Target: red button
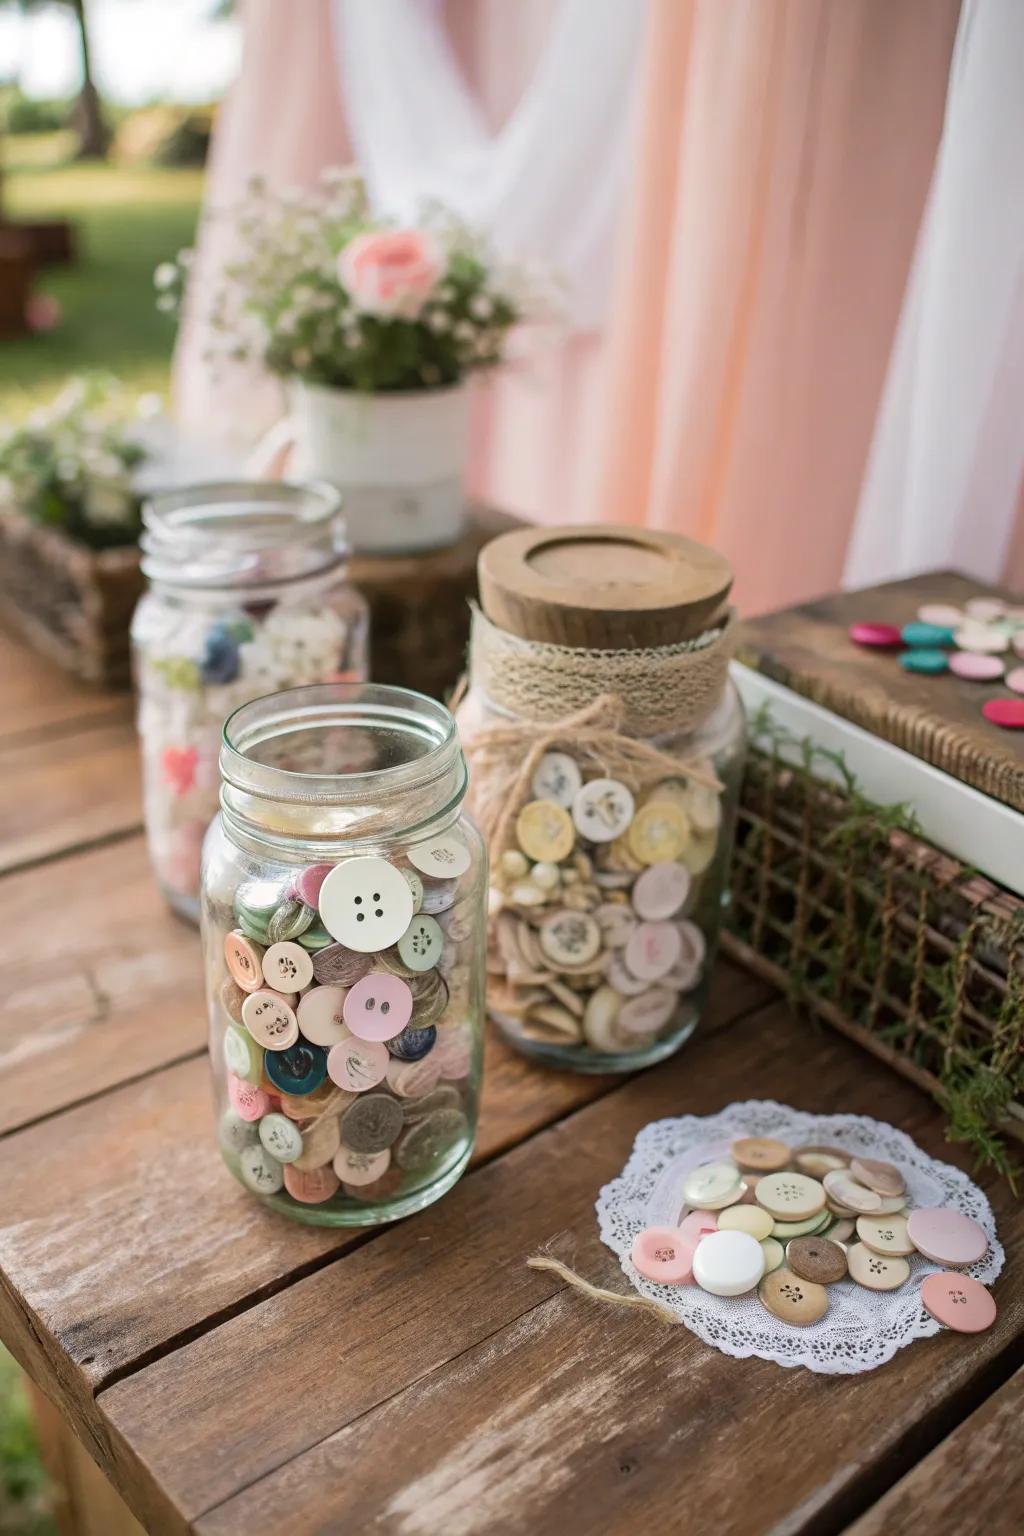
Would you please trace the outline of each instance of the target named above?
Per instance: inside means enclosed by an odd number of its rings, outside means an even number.
[[[858,645],[872,647],[893,647],[902,644],[901,630],[896,626],[878,623],[857,623],[849,627],[848,635]]]
[[[1006,729],[1024,729],[1024,699],[993,699],[982,705],[982,714],[991,722]]]

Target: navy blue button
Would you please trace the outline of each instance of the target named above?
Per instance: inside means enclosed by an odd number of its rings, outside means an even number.
[[[208,632],[200,665],[200,676],[204,683],[227,683],[236,680],[240,669],[239,647],[234,635],[225,624],[216,624]]]
[[[321,1047],[305,1040],[301,1040],[284,1051],[266,1051],[264,1057],[264,1069],[267,1079],[281,1092],[298,1096],[309,1094],[316,1090],[325,1079],[327,1070],[327,1051]]]
[[[419,1027],[409,1024],[399,1035],[387,1042],[389,1052],[398,1059],[410,1062],[419,1060],[426,1056],[434,1046],[437,1032],[435,1026]]]

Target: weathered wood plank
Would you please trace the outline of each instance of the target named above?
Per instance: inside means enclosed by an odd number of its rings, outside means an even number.
[[[0,739],[37,732],[75,720],[95,719],[130,713],[130,697],[128,693],[104,690],[75,678],[35,652],[23,638],[0,625]]]
[[[640,1126],[669,1112],[708,1112],[749,1095],[775,1097],[809,1109],[864,1111],[899,1124],[932,1152],[944,1152],[940,1117],[922,1094],[838,1037],[812,1032],[778,1003],[710,1037],[469,1176],[444,1202],[100,1393],[115,1481],[139,1516],[169,1530],[194,1527],[211,1536],[269,1526],[298,1534],[372,1527],[395,1532],[634,1531],[638,1525],[677,1528],[681,1478],[700,1488],[702,1521],[735,1532],[828,1529],[857,1508],[866,1477],[884,1461],[896,1477],[911,1433],[933,1444],[953,1403],[979,1392],[986,1367],[1016,1345],[1024,1326],[1024,1290],[1011,1278],[997,1287],[1002,1312],[996,1329],[977,1340],[945,1336],[913,1346],[882,1372],[837,1380],[719,1355],[684,1331],[583,1302],[524,1265],[528,1255],[549,1242],[598,1283],[624,1286],[619,1267],[597,1239],[592,1203],[600,1186],[619,1169]],[[1007,1188],[989,1180],[1003,1238],[1011,1247],[1024,1229],[1024,1215]]]
[[[936,1531],[955,1531],[957,1536],[1018,1536],[1024,1528],[1024,1373],[1022,1369],[991,1396],[847,1531],[846,1536],[929,1536]]]

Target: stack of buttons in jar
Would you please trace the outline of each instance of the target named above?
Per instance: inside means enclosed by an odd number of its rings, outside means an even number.
[[[635,1268],[643,1277],[661,1284],[694,1284],[719,1297],[740,1296],[755,1291],[762,1306],[782,1323],[807,1327],[821,1320],[829,1310],[829,1286],[847,1280],[875,1293],[895,1290],[911,1279],[911,1258],[918,1254],[946,1268],[921,1282],[921,1303],[936,1320],[959,1332],[979,1332],[993,1324],[996,1304],[985,1286],[960,1270],[983,1258],[989,1243],[983,1228],[965,1214],[952,1208],[907,1208],[906,1181],[896,1165],[829,1146],[790,1147],[775,1138],[744,1137],[731,1144],[731,1160],[701,1164],[685,1178],[681,1195],[687,1211],[677,1227],[652,1227],[638,1233],[630,1253]]]
[[[586,776],[574,757],[562,751],[544,754],[532,778],[532,799],[521,807],[515,823],[516,846],[504,850],[492,875],[488,999],[491,1014],[510,1031],[540,1042],[617,1054],[643,1048],[676,1024],[681,998],[699,985],[707,955],[703,931],[690,917],[699,900],[702,880],[715,859],[721,816],[720,792],[708,765],[705,780],[669,776],[640,792],[613,778]]]
[[[370,855],[306,868],[286,886],[268,879],[241,885],[233,907],[237,925],[223,941],[228,974],[219,990],[225,1025],[223,1047],[229,1103],[220,1124],[221,1145],[242,1183],[259,1196],[285,1195],[304,1205],[317,1205],[341,1195],[364,1202],[386,1199],[430,1181],[469,1145],[474,1035],[467,1013],[469,968],[460,952],[473,938],[473,918],[458,902],[459,877],[471,863],[462,839],[449,835],[409,849],[406,863]]]

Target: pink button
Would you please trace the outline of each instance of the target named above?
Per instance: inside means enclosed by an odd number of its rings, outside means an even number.
[[[997,1311],[995,1302],[987,1288],[968,1274],[942,1272],[927,1275],[921,1285],[921,1301],[928,1313],[943,1325],[959,1332],[974,1333],[984,1331],[994,1323]]]
[[[631,1259],[638,1273],[655,1283],[672,1284],[686,1283],[692,1273],[693,1249],[678,1228],[652,1227],[639,1233],[634,1240],[631,1250]]]
[[[331,864],[322,863],[310,866],[303,870],[294,880],[294,889],[297,896],[307,905],[316,909],[319,901],[320,891],[324,881],[333,868]]]
[[[679,1225],[679,1230],[693,1248],[702,1237],[718,1230],[717,1213],[704,1210],[695,1210],[689,1212]]]
[[[340,1189],[340,1181],[330,1164],[314,1169],[305,1170],[297,1168],[294,1163],[284,1166],[284,1187],[294,1200],[308,1204],[319,1204],[331,1198]]]
[[[997,699],[986,702],[982,707],[982,713],[990,722],[1007,729],[1024,729],[1024,699]]]
[[[253,1122],[262,1118],[270,1108],[270,1102],[268,1094],[258,1087],[244,1081],[233,1074],[229,1074],[227,1080],[228,1095],[231,1105],[241,1118],[248,1122]]]
[[[954,674],[968,680],[977,681],[995,681],[1003,675],[1004,664],[997,656],[967,651],[954,651],[949,658],[949,668]]]
[[[347,990],[342,986],[325,985],[313,987],[300,998],[297,1009],[298,1026],[306,1039],[327,1049],[350,1037],[350,1032],[343,1022],[343,1011]]]
[[[263,979],[261,961],[262,951],[239,931],[232,931],[225,936],[224,945],[225,960],[229,973],[236,983],[245,991],[252,992],[261,986]]]
[[[652,864],[640,874],[632,889],[632,904],[638,915],[646,921],[655,922],[673,917],[683,907],[690,889],[691,878],[687,869],[681,864],[671,860]]]
[[[408,1023],[412,1015],[413,999],[409,986],[400,978],[390,974],[371,971],[349,990],[343,1006],[343,1021],[359,1039],[381,1041],[394,1038]]]
[[[907,1231],[911,1242],[921,1254],[937,1263],[956,1267],[970,1265],[982,1257],[988,1248],[988,1240],[984,1231],[977,1222],[959,1211],[948,1208],[918,1208],[911,1211],[908,1218]]]
[[[358,1093],[374,1087],[383,1080],[391,1058],[384,1043],[377,1041],[365,1041],[352,1036],[344,1041],[337,1043],[329,1050],[327,1058],[327,1072],[332,1082],[349,1092]]]
[[[900,627],[878,623],[856,623],[848,629],[849,638],[859,645],[873,647],[893,647],[902,644]]]
[[[653,981],[665,976],[681,956],[683,943],[679,930],[669,922],[641,922],[630,936],[625,949],[625,962],[631,973],[640,980]]]
[[[1020,694],[1024,694],[1024,667],[1018,667],[1009,672],[1005,680],[1007,686],[1016,693]]]

